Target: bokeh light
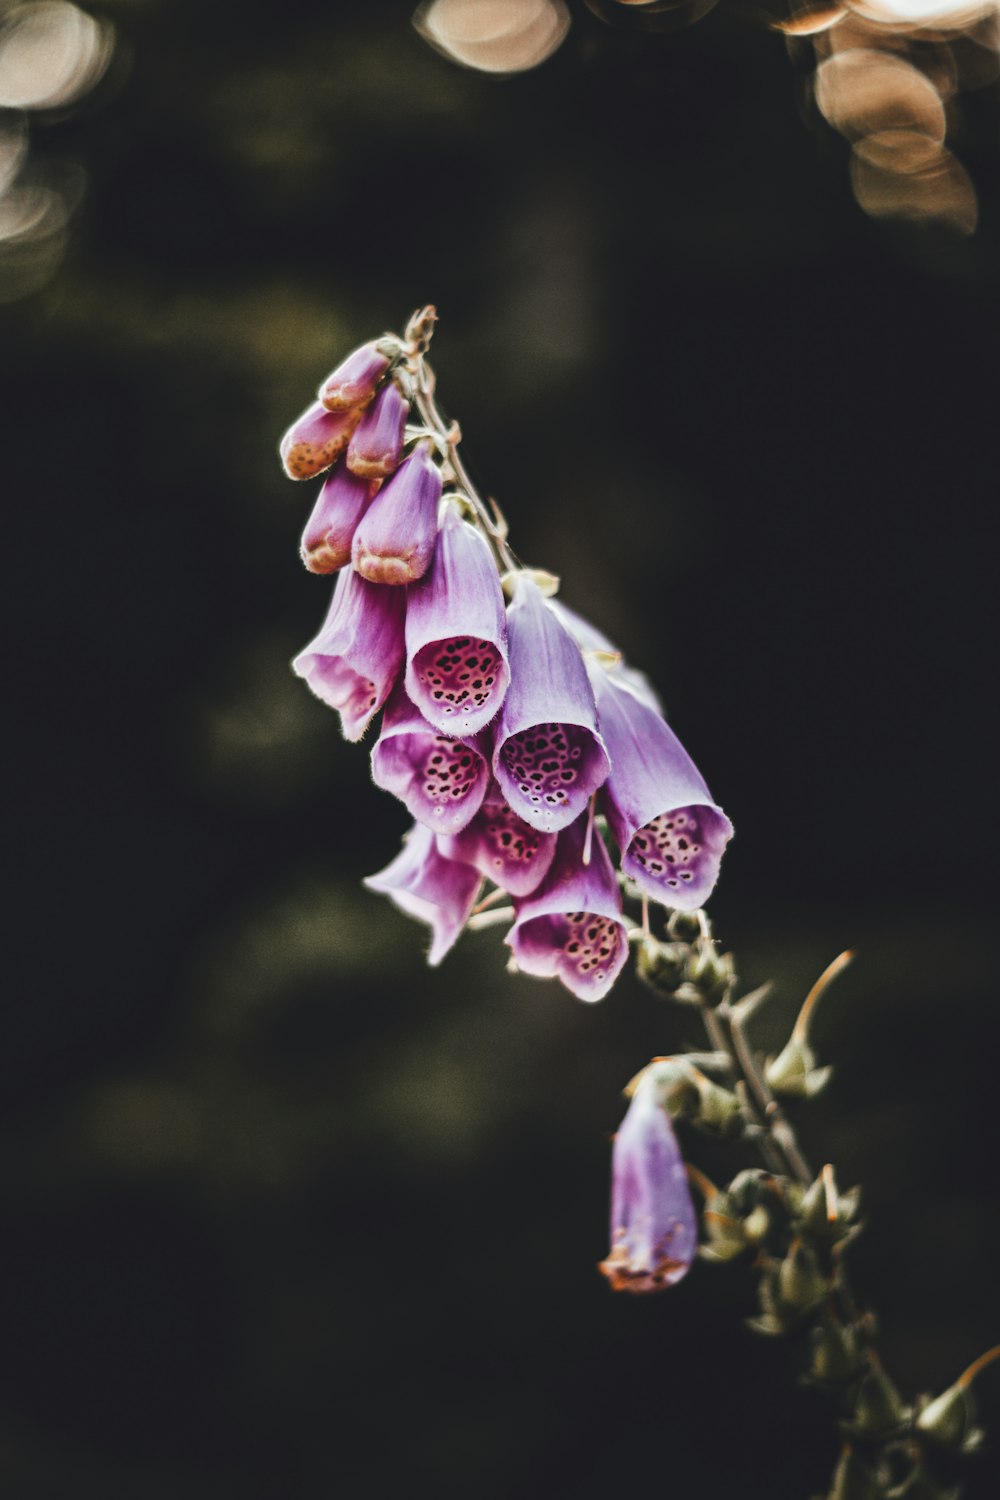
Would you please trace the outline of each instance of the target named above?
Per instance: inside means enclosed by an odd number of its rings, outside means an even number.
[[[570,24],[569,12],[562,0],[433,0],[416,12],[414,23],[428,41],[453,60],[471,68],[494,73],[514,73],[526,71],[545,61],[561,45]]]

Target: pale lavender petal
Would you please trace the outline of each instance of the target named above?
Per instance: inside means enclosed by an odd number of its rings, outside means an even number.
[[[315,506],[303,533],[300,551],[305,568],[316,574],[330,574],[350,562],[354,531],[378,488],[378,482],[360,478],[338,463],[321,487]]]
[[[472,525],[461,519],[454,507],[449,505],[436,542],[433,564],[423,579],[409,590],[406,631],[407,656],[406,679],[407,691],[429,721],[444,732],[463,736],[480,731],[498,712],[509,682],[506,613],[496,565],[486,541]]]
[[[437,512],[442,490],[441,474],[424,447],[420,447],[383,485],[359,525],[354,538],[352,556],[354,569],[371,583],[402,585],[415,581],[425,573],[432,559],[437,531]]]
[[[363,477],[384,479],[393,473],[399,465],[403,447],[404,433],[409,405],[393,382],[389,381],[365,412],[352,437],[347,452],[346,464],[356,474]]]
[[[441,850],[450,857],[473,865],[481,874],[512,895],[526,896],[535,890],[548,872],[555,854],[557,835],[542,833],[532,828],[511,810],[494,785],[493,796],[488,792],[482,807],[464,830],[452,837],[441,838]]]
[[[329,412],[317,401],[305,411],[286,431],[279,446],[280,456],[287,476],[298,481],[311,478],[329,468],[346,448],[361,416],[360,408],[337,412]]]
[[[582,651],[620,657],[617,665],[605,664],[606,668],[614,677],[627,685],[656,711],[662,714],[663,706],[656,691],[644,673],[628,665],[616,645],[588,620],[568,607],[559,599],[551,599],[549,605],[577,642]]]
[[[601,731],[611,756],[612,769],[603,794],[609,825],[622,853],[622,869],[647,896],[676,909],[695,910],[704,904],[716,884],[722,853],[733,831],[731,822],[715,803],[700,773],[670,727],[649,705],[597,666],[590,670],[597,697]]]
[[[425,720],[398,683],[386,706],[379,739],[372,751],[372,775],[376,785],[402,800],[413,817],[438,834],[455,834],[466,827],[479,810],[491,779],[486,759],[473,742],[446,737]],[[442,842],[442,852],[451,855]]]
[[[681,1280],[689,1270],[697,1251],[697,1222],[684,1163],[669,1118],[658,1102],[658,1087],[652,1075],[640,1080],[614,1141],[612,1170],[611,1251],[601,1268],[615,1290],[645,1292],[663,1289]]]
[[[583,864],[587,815],[559,834],[555,856],[546,878],[532,895],[515,902],[516,920],[506,938],[520,970],[537,977],[559,979],[578,999],[597,1001],[608,992],[628,958],[628,938],[622,918],[620,891],[607,853],[599,836],[592,836],[589,864]]]
[[[293,669],[320,699],[340,712],[343,732],[348,741],[359,740],[376,712],[385,702],[401,669],[404,655],[403,624],[406,599],[401,591],[370,584],[351,570],[343,570],[338,577],[328,615],[318,636],[293,660]]]
[[[389,368],[390,360],[372,343],[367,343],[352,351],[321,384],[318,394],[322,405],[331,412],[367,405],[374,395],[379,382]]]
[[[426,828],[418,823],[406,837],[401,852],[384,870],[364,880],[366,886],[389,897],[399,909],[430,926],[434,935],[427,961],[435,967],[454,944],[468,919],[481,887],[480,875],[469,866],[446,859],[438,850],[434,835]]]
[[[508,644],[511,678],[496,731],[493,770],[509,804],[527,822],[545,832],[557,831],[573,821],[608,775],[609,759],[598,730],[595,702],[580,649],[552,610],[531,578],[521,573],[508,614]]]

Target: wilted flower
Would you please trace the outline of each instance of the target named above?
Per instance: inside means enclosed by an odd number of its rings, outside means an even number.
[[[352,742],[360,739],[375,713],[385,702],[401,669],[404,654],[403,623],[405,603],[403,591],[371,584],[347,568],[338,577],[328,615],[318,636],[293,660],[293,669],[320,699],[340,712],[344,736]]]
[[[338,570],[350,561],[354,533],[361,518],[378,488],[378,482],[353,475],[343,464],[338,464],[324,482],[303,534],[300,551],[305,568],[316,574],[328,574]]]
[[[373,397],[380,381],[388,369],[391,360],[370,341],[351,352],[320,385],[318,396],[323,406],[332,412],[367,405]]]
[[[543,833],[531,827],[515,814],[505,802],[496,783],[487,792],[483,805],[463,830],[440,841],[441,850],[450,857],[473,865],[481,874],[512,895],[525,896],[534,891],[548,872],[555,854],[557,835]]]
[[[533,579],[522,573],[516,577],[514,598],[508,612],[508,640],[511,680],[502,708],[493,757],[494,772],[510,806],[528,823],[547,832],[563,829],[580,814],[592,793],[605,781],[611,765],[598,729],[594,696],[578,646],[547,603]]]
[[[441,472],[431,459],[426,447],[421,445],[383,485],[355,532],[352,555],[354,569],[370,582],[397,586],[413,582],[426,572],[433,554],[437,529],[437,512],[442,490]]]
[[[545,879],[531,895],[515,902],[516,920],[506,938],[520,970],[540,978],[558,978],[578,999],[597,1001],[607,994],[628,958],[628,938],[622,918],[621,897],[610,860],[600,838],[593,838],[588,862],[584,863],[587,815],[559,834],[554,858]]]
[[[319,402],[315,402],[288,428],[281,441],[279,451],[286,474],[295,481],[309,479],[329,468],[346,448],[360,419],[362,409],[356,408],[334,412],[329,411]]]
[[[409,590],[406,626],[406,690],[427,719],[443,732],[462,736],[480,731],[498,712],[509,682],[506,612],[496,566],[485,539],[449,505],[437,538],[433,563],[425,577]]]
[[[399,684],[386,705],[379,739],[372,751],[372,775],[376,785],[401,799],[415,819],[438,833],[456,834],[468,825],[480,808],[491,777],[486,759],[474,743],[447,737],[427,722]]]
[[[622,869],[647,896],[680,910],[696,910],[704,904],[715,884],[724,847],[733,832],[730,821],[713,801],[707,787],[681,743],[662,717],[623,682],[594,665],[590,673],[596,694],[601,728],[613,766],[603,793],[609,825],[621,852]]]
[[[641,1078],[614,1141],[612,1167],[611,1250],[600,1268],[615,1291],[646,1292],[659,1290],[677,1283],[688,1272],[697,1250],[697,1223],[683,1159],[667,1114],[658,1102],[658,1082],[649,1072]]]
[[[404,432],[409,406],[394,383],[389,381],[364,413],[349,443],[346,462],[351,471],[363,477],[384,479],[393,473],[399,465],[403,447]]]
[[[451,861],[440,853],[434,835],[425,827],[418,824],[405,837],[402,851],[383,871],[365,879],[364,884],[372,890],[389,896],[399,909],[430,926],[434,934],[427,961],[435,967],[455,943],[469,916],[481,886],[480,874],[468,866]]]

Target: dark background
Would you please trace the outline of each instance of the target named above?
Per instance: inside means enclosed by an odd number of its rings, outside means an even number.
[[[806,1150],[865,1187],[870,1223],[855,1253],[859,1289],[881,1309],[885,1359],[910,1394],[943,1387],[1000,1334],[997,1282],[994,648],[998,223],[995,92],[970,98],[954,143],[981,190],[981,227],[973,239],[866,219],[850,197],[846,148],[805,106],[807,73],[753,12],[722,8],[692,29],[658,36],[604,26],[578,2],[568,42],[543,68],[506,82],[459,70],[409,28],[410,1],[120,0],[117,82],[84,111],[32,127],[38,157],[82,162],[89,177],[62,269],[42,291],[4,310],[0,397],[13,752],[5,833],[14,873],[3,904],[13,952],[0,1059],[0,1468],[11,1496],[240,1500],[339,1493],[602,1497],[637,1485],[685,1496],[803,1497],[823,1489],[838,1447],[821,1399],[792,1385],[798,1354],[743,1332],[754,1298],[749,1268],[701,1265],[668,1296],[615,1299],[593,1268],[605,1251],[608,1144],[627,1078],[651,1056],[696,1039],[693,1023],[624,978],[600,1007],[505,972],[499,932],[468,936],[437,972],[423,967],[424,933],[358,885],[395,853],[406,813],[369,785],[366,758],[286,667],[323,616],[329,585],[301,571],[296,544],[315,487],[289,485],[276,465],[275,440],[341,353],[433,300],[442,314],[433,360],[474,471],[506,508],[516,546],[654,676],[679,730],[738,828],[711,911],[749,986],[773,975],[779,995],[760,1044],[777,1045],[813,976],[846,945],[860,956],[826,999],[814,1034],[834,1084],[800,1115]],[[685,1136],[693,1158],[720,1177],[748,1158]],[[969,1500],[996,1493],[990,1456],[975,1467]],[[985,1416],[1000,1421],[997,1379],[980,1382]]]

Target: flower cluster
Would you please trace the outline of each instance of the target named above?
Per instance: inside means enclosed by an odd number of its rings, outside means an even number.
[[[403,338],[388,335],[355,351],[323,382],[318,399],[291,427],[280,444],[285,470],[295,480],[327,473],[301,543],[303,559],[311,572],[339,573],[325,624],[292,665],[317,696],[339,712],[345,738],[359,741],[379,710],[385,710],[370,760],[374,782],[403,801],[415,822],[395,860],[365,883],[432,928],[429,962],[438,964],[468,923],[510,919],[506,940],[519,970],[558,980],[582,1000],[604,996],[627,961],[630,930],[623,909],[622,890],[687,912],[701,906],[713,888],[731,825],[665,719],[645,677],[627,666],[602,633],[553,598],[555,578],[520,565],[506,543],[506,528],[471,487],[457,454],[458,430],[446,428],[433,398],[433,377],[424,357],[436,314],[427,308],[414,316]],[[617,847],[621,874],[615,870],[603,835]],[[505,895],[511,905],[485,912]]]

